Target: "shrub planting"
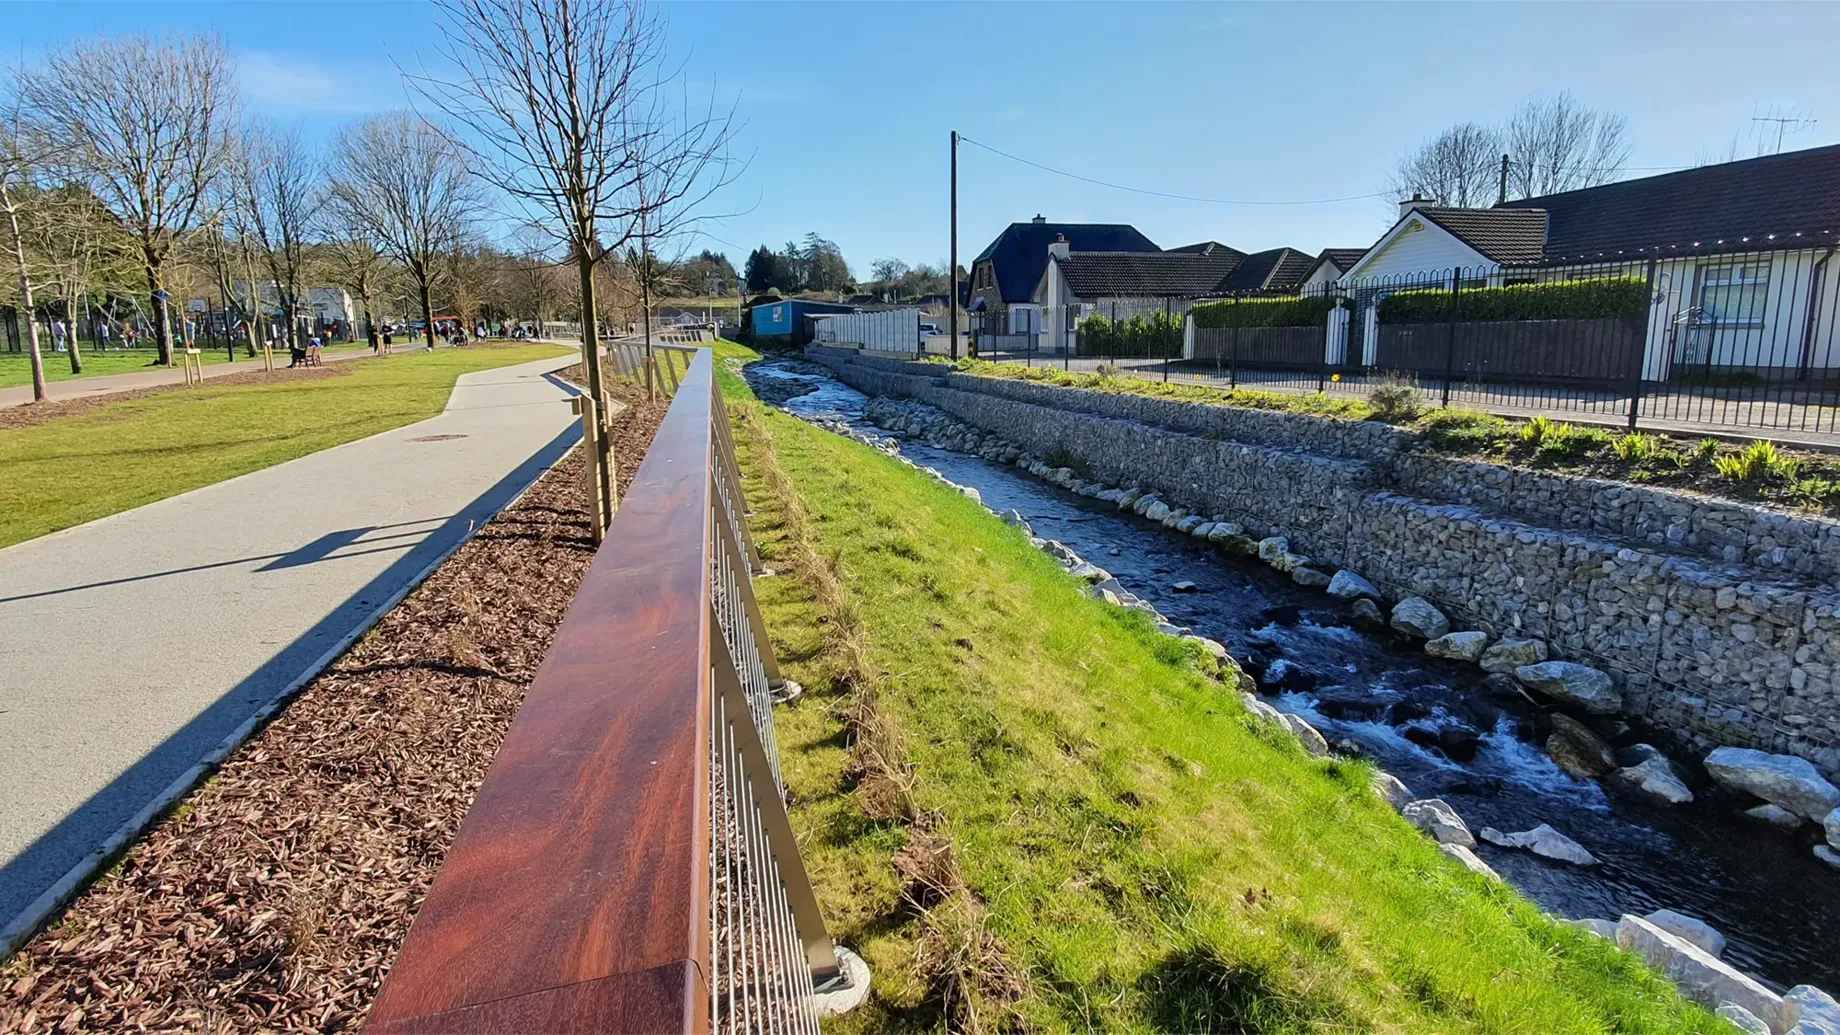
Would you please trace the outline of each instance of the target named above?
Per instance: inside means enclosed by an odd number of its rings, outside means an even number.
[[[1077,354],[1081,356],[1100,356],[1126,358],[1154,358],[1180,356],[1183,337],[1181,314],[1155,312],[1113,321],[1101,314],[1090,316],[1077,325]]]
[[[1190,312],[1199,328],[1324,326],[1329,312],[1338,300],[1334,297],[1312,296],[1226,300],[1204,303],[1194,306]]]
[[[1382,323],[1430,323],[1454,320],[1466,322],[1479,321],[1629,318],[1642,316],[1649,302],[1647,283],[1639,277],[1618,277],[1600,279],[1468,289],[1457,292],[1453,314],[1451,292],[1444,289],[1417,289],[1398,292],[1384,298],[1379,304],[1379,318]]]

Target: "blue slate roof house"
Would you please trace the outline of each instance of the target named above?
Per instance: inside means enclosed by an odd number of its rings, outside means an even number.
[[[1013,304],[1029,304],[1047,266],[1049,246],[1062,239],[1075,251],[1126,253],[1156,253],[1162,249],[1132,226],[1123,224],[1051,223],[1039,214],[1027,223],[1012,223],[975,258],[970,274],[967,308],[972,311],[998,312]]]

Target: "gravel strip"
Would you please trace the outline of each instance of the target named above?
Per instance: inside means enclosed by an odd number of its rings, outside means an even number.
[[[582,463],[577,451],[545,475],[518,503],[491,522],[239,750],[0,971],[0,1031],[339,1032],[358,1027],[593,556],[581,498]],[[666,409],[618,382],[609,391],[628,406],[614,422],[622,494]]]

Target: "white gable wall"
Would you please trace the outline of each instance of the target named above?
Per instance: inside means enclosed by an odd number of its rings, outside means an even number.
[[[1351,272],[1350,279],[1406,278],[1434,271],[1446,271],[1463,266],[1466,278],[1486,276],[1500,267],[1443,229],[1421,217],[1411,216],[1404,221],[1386,242],[1364,257]]]

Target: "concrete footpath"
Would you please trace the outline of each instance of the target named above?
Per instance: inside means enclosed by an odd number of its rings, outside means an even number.
[[[568,356],[463,375],[441,415],[0,551],[0,956],[18,925],[62,894],[76,869],[109,849],[110,841],[232,735],[335,655],[437,563],[575,444],[580,430],[565,401],[575,390],[552,373],[576,361]]]
[[[47,392],[50,401],[78,399],[144,388],[182,384],[185,378],[181,368],[151,367],[147,369],[116,374],[90,376],[47,382]],[[263,370],[261,359],[241,359],[234,362],[208,364],[201,368],[205,379]],[[32,385],[28,384],[0,388],[0,408],[30,404],[33,400]],[[323,354],[323,361],[328,364],[373,357],[371,350],[363,349],[330,351]],[[276,358],[276,369],[286,369],[289,357],[284,348]],[[57,354],[57,361],[63,361],[62,354]],[[52,361],[51,354],[47,354],[47,363]],[[407,351],[399,347],[397,354]]]

